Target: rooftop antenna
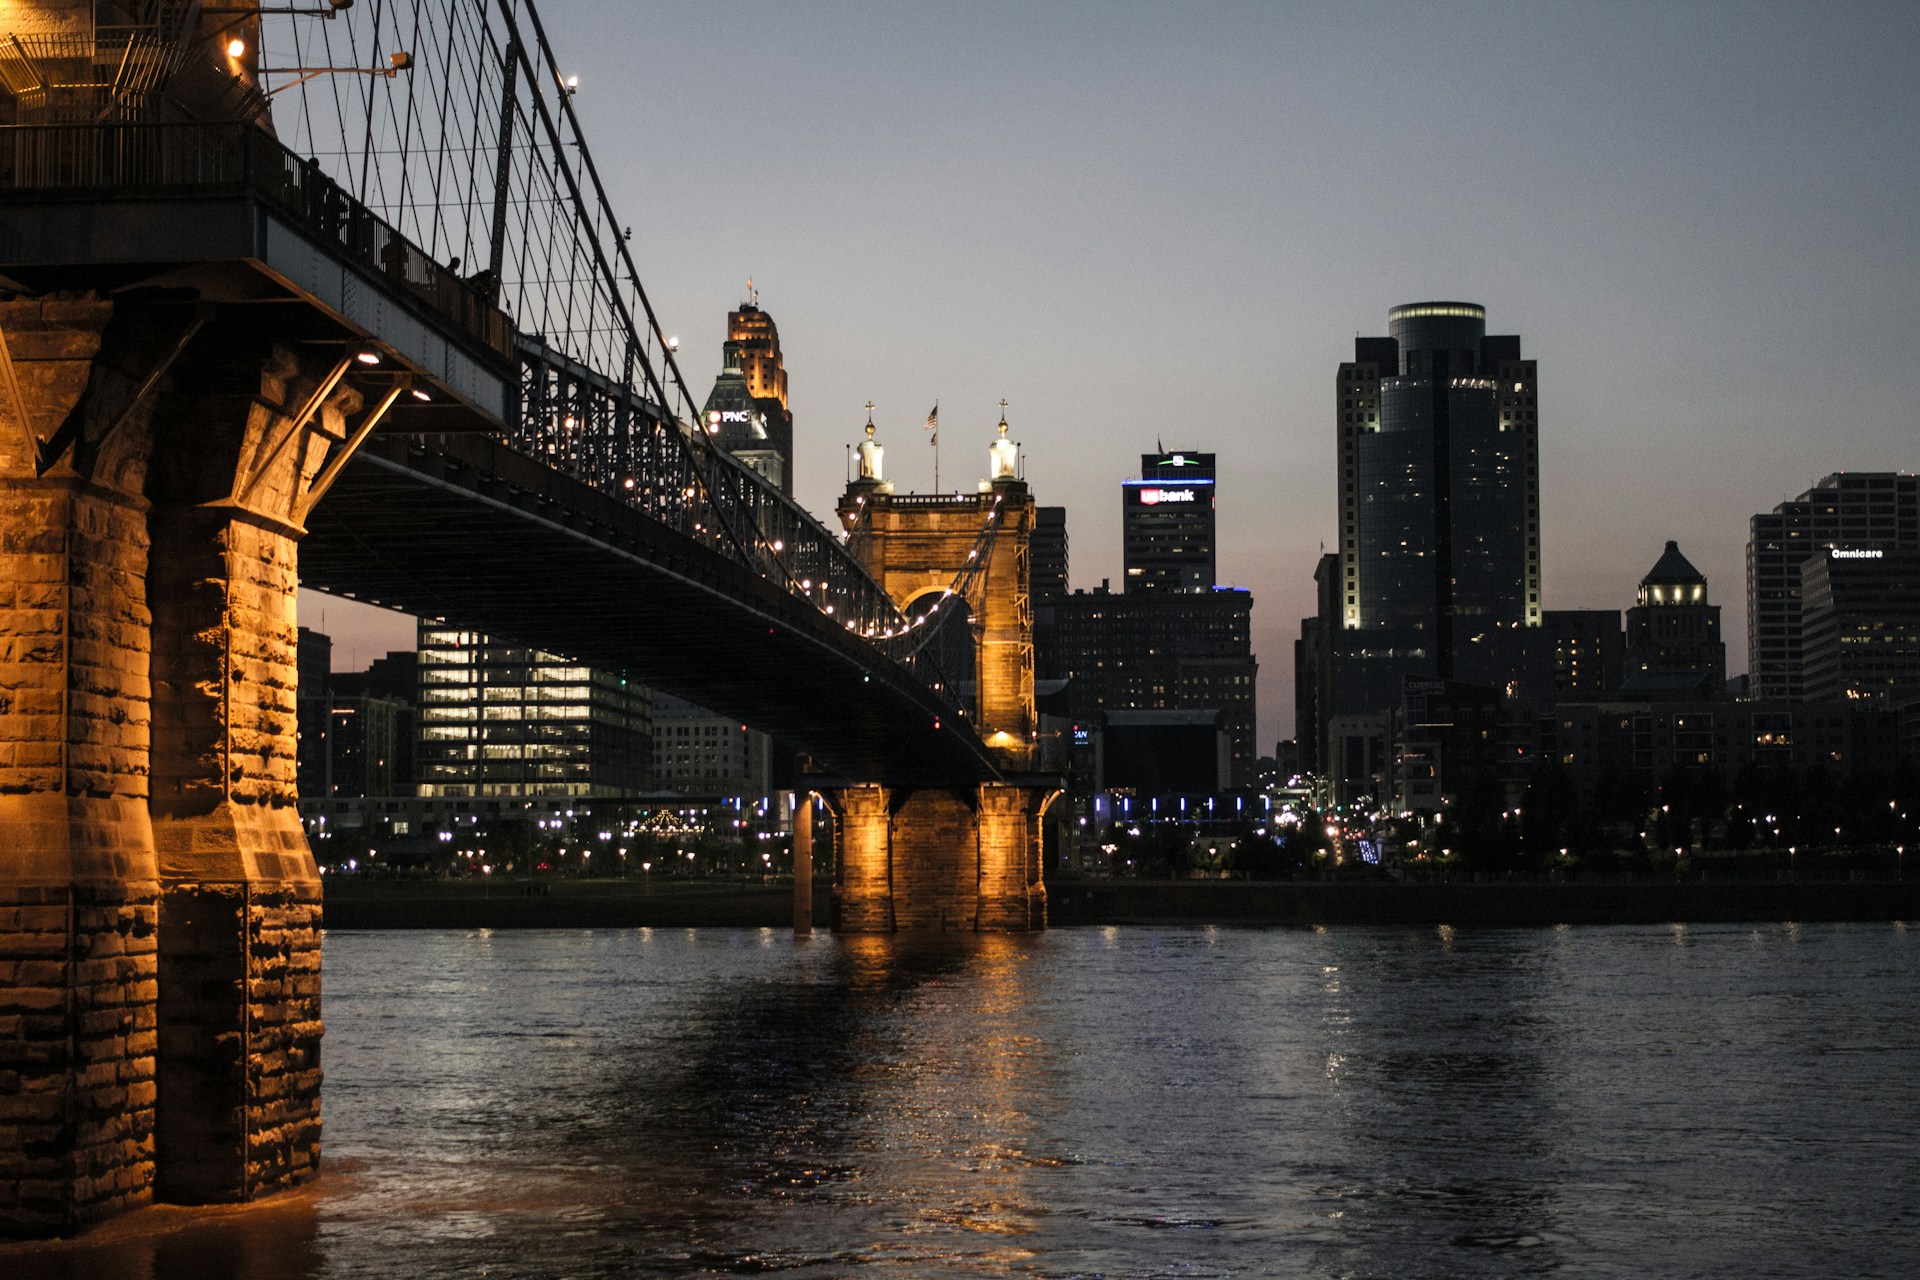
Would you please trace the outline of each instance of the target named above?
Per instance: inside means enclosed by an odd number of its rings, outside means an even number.
[[[757,309],[758,293],[752,278],[750,276],[746,282],[747,289],[749,294],[749,304]]]

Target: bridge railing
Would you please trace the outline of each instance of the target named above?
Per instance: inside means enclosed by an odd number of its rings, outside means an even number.
[[[632,227],[614,207],[576,110],[576,80],[566,74],[533,0],[449,0],[432,5],[352,5],[317,20],[302,6],[262,13],[262,66],[375,67],[388,49],[408,49],[413,63],[407,75],[328,76],[295,84],[270,74],[274,125],[388,222],[437,251],[483,263],[527,350],[537,348],[515,432],[520,447],[593,462],[599,487],[625,495],[655,468],[661,478],[648,487],[657,502],[694,504],[678,515],[660,508],[654,515],[744,561],[903,665],[945,698],[952,684],[917,642],[938,620],[913,625],[832,534],[805,512],[715,447],[699,427],[698,407],[641,281]],[[635,413],[615,406],[638,399],[654,406],[653,416],[676,425],[642,441],[615,421]],[[625,96],[588,93],[588,100],[626,120]],[[595,377],[552,378],[548,369],[591,369]],[[662,454],[691,444],[678,462]]]
[[[902,667],[934,691],[958,719],[967,717],[967,707],[926,642],[928,625],[908,617],[827,526],[753,470],[711,444],[650,401],[545,347],[536,337],[523,335],[520,413],[506,437],[513,447],[641,510],[652,519],[750,569],[819,612]]]
[[[241,123],[171,122],[106,122],[0,125],[0,188],[31,192],[96,193],[137,190],[144,196],[247,194],[264,200],[338,254],[380,274],[503,360],[513,357],[512,321],[478,288],[416,246],[353,199],[314,162],[298,156],[261,128]]]
[[[691,396],[640,282],[627,241],[600,179],[532,0],[500,0],[401,13],[399,6],[277,11],[261,33],[294,65],[363,70],[367,51],[411,47],[410,75],[329,75],[278,86],[293,91],[270,113],[264,84],[235,79],[233,119],[161,119],[156,96],[137,112],[115,97],[113,111],[0,127],[0,187],[21,192],[181,197],[242,193],[269,205],[333,253],[384,279],[492,355],[522,365],[522,401],[508,426],[509,443],[625,501],[781,586],[912,673],[964,716],[951,684],[924,648],[931,624],[908,619],[832,533],[796,504],[712,445],[698,427]],[[163,16],[118,37],[144,49],[186,48],[176,20]],[[298,151],[261,126],[270,116]],[[431,242],[425,250],[402,227]]]

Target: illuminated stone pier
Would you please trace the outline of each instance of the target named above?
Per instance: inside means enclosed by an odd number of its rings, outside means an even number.
[[[196,307],[57,296],[0,303],[0,801],[0,1233],[63,1233],[155,1197],[192,1202],[244,1200],[311,1174],[319,1156],[320,883],[294,808],[296,546],[317,470],[359,397],[336,389],[340,374],[239,332],[217,331]]]
[[[1046,928],[1046,895],[1040,868],[1040,819],[1056,792],[1053,787],[990,783],[963,789],[895,789],[877,785],[838,789],[828,796],[834,811],[838,876],[833,890],[834,928],[840,932],[871,933],[902,930],[1021,931]]]
[[[835,817],[834,929],[846,932],[886,932],[911,929],[999,931],[1045,928],[1046,896],[1041,873],[1041,818],[1059,790],[1054,780],[1022,780],[1035,764],[1037,729],[1029,552],[1036,503],[1017,473],[1017,453],[1003,419],[989,452],[990,476],[972,495],[898,495],[884,477],[883,452],[869,423],[859,472],[837,507],[855,556],[903,609],[914,612],[959,606],[967,610],[975,694],[969,711],[974,727],[1000,764],[1005,780],[952,788],[848,787],[826,795]]]

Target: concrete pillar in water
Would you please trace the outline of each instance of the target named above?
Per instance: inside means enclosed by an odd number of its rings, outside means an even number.
[[[1040,819],[1057,792],[1051,785],[989,783],[967,788],[850,788],[830,793],[829,801],[838,822],[841,859],[834,897],[836,932],[882,933],[900,930],[967,931],[1020,931],[1046,928],[1046,894],[1041,875]]]
[[[149,749],[146,418],[119,358],[102,359],[114,306],[98,299],[51,298],[0,302],[0,637],[0,1234],[61,1234],[150,1199],[154,1174],[157,877],[147,802]],[[80,433],[57,455],[52,444],[71,425]]]
[[[355,398],[334,393],[341,369],[302,363],[286,351],[227,334],[228,340],[184,376],[156,420],[152,511],[154,674],[152,813],[161,892],[157,1149],[159,1195],[188,1203],[239,1201],[298,1182],[317,1168],[320,1133],[320,883],[295,806],[297,548],[306,491]]]
[[[894,928],[890,848],[890,791],[883,786],[871,785],[845,788],[828,794],[833,813],[836,853],[836,877],[832,899],[834,931],[852,933],[890,933]]]
[[[982,931],[1016,931],[1046,928],[1047,904],[1041,864],[1041,822],[1047,807],[1058,792],[1048,788],[991,783],[980,786],[977,814],[978,873],[975,928]]]
[[[207,333],[202,307],[55,295],[0,303],[0,692],[0,1234],[65,1232],[151,1198],[234,1201],[299,1180],[317,1162],[319,1126],[319,883],[294,807],[295,549],[315,476],[358,396],[336,390],[345,360],[314,366],[245,332]]]
[[[973,787],[897,789],[889,829],[894,927],[905,930],[967,930],[974,929],[978,868]]]
[[[797,937],[811,936],[812,932],[813,795],[803,790],[796,796],[796,807],[792,817],[793,883],[793,927]]]

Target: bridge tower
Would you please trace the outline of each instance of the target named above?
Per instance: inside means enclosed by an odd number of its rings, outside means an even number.
[[[319,1158],[320,882],[294,805],[297,543],[318,473],[362,399],[340,383],[349,356],[314,358],[260,337],[257,324],[209,322],[209,307],[58,293],[0,300],[0,1233],[67,1231],[156,1197],[190,1203],[245,1200],[311,1175]]]
[[[968,609],[974,679],[967,714],[1001,767],[1002,780],[959,787],[854,786],[828,793],[837,839],[834,927],[847,932],[889,932],[901,929],[1001,931],[1045,928],[1046,900],[1040,860],[1040,818],[1059,790],[1055,781],[1033,775],[1037,738],[1029,552],[1036,507],[1027,485],[1018,478],[1017,452],[1003,416],[989,454],[989,475],[972,494],[898,494],[884,475],[883,453],[870,418],[860,450],[860,472],[836,506],[855,556],[903,610],[935,618],[956,599]]]

